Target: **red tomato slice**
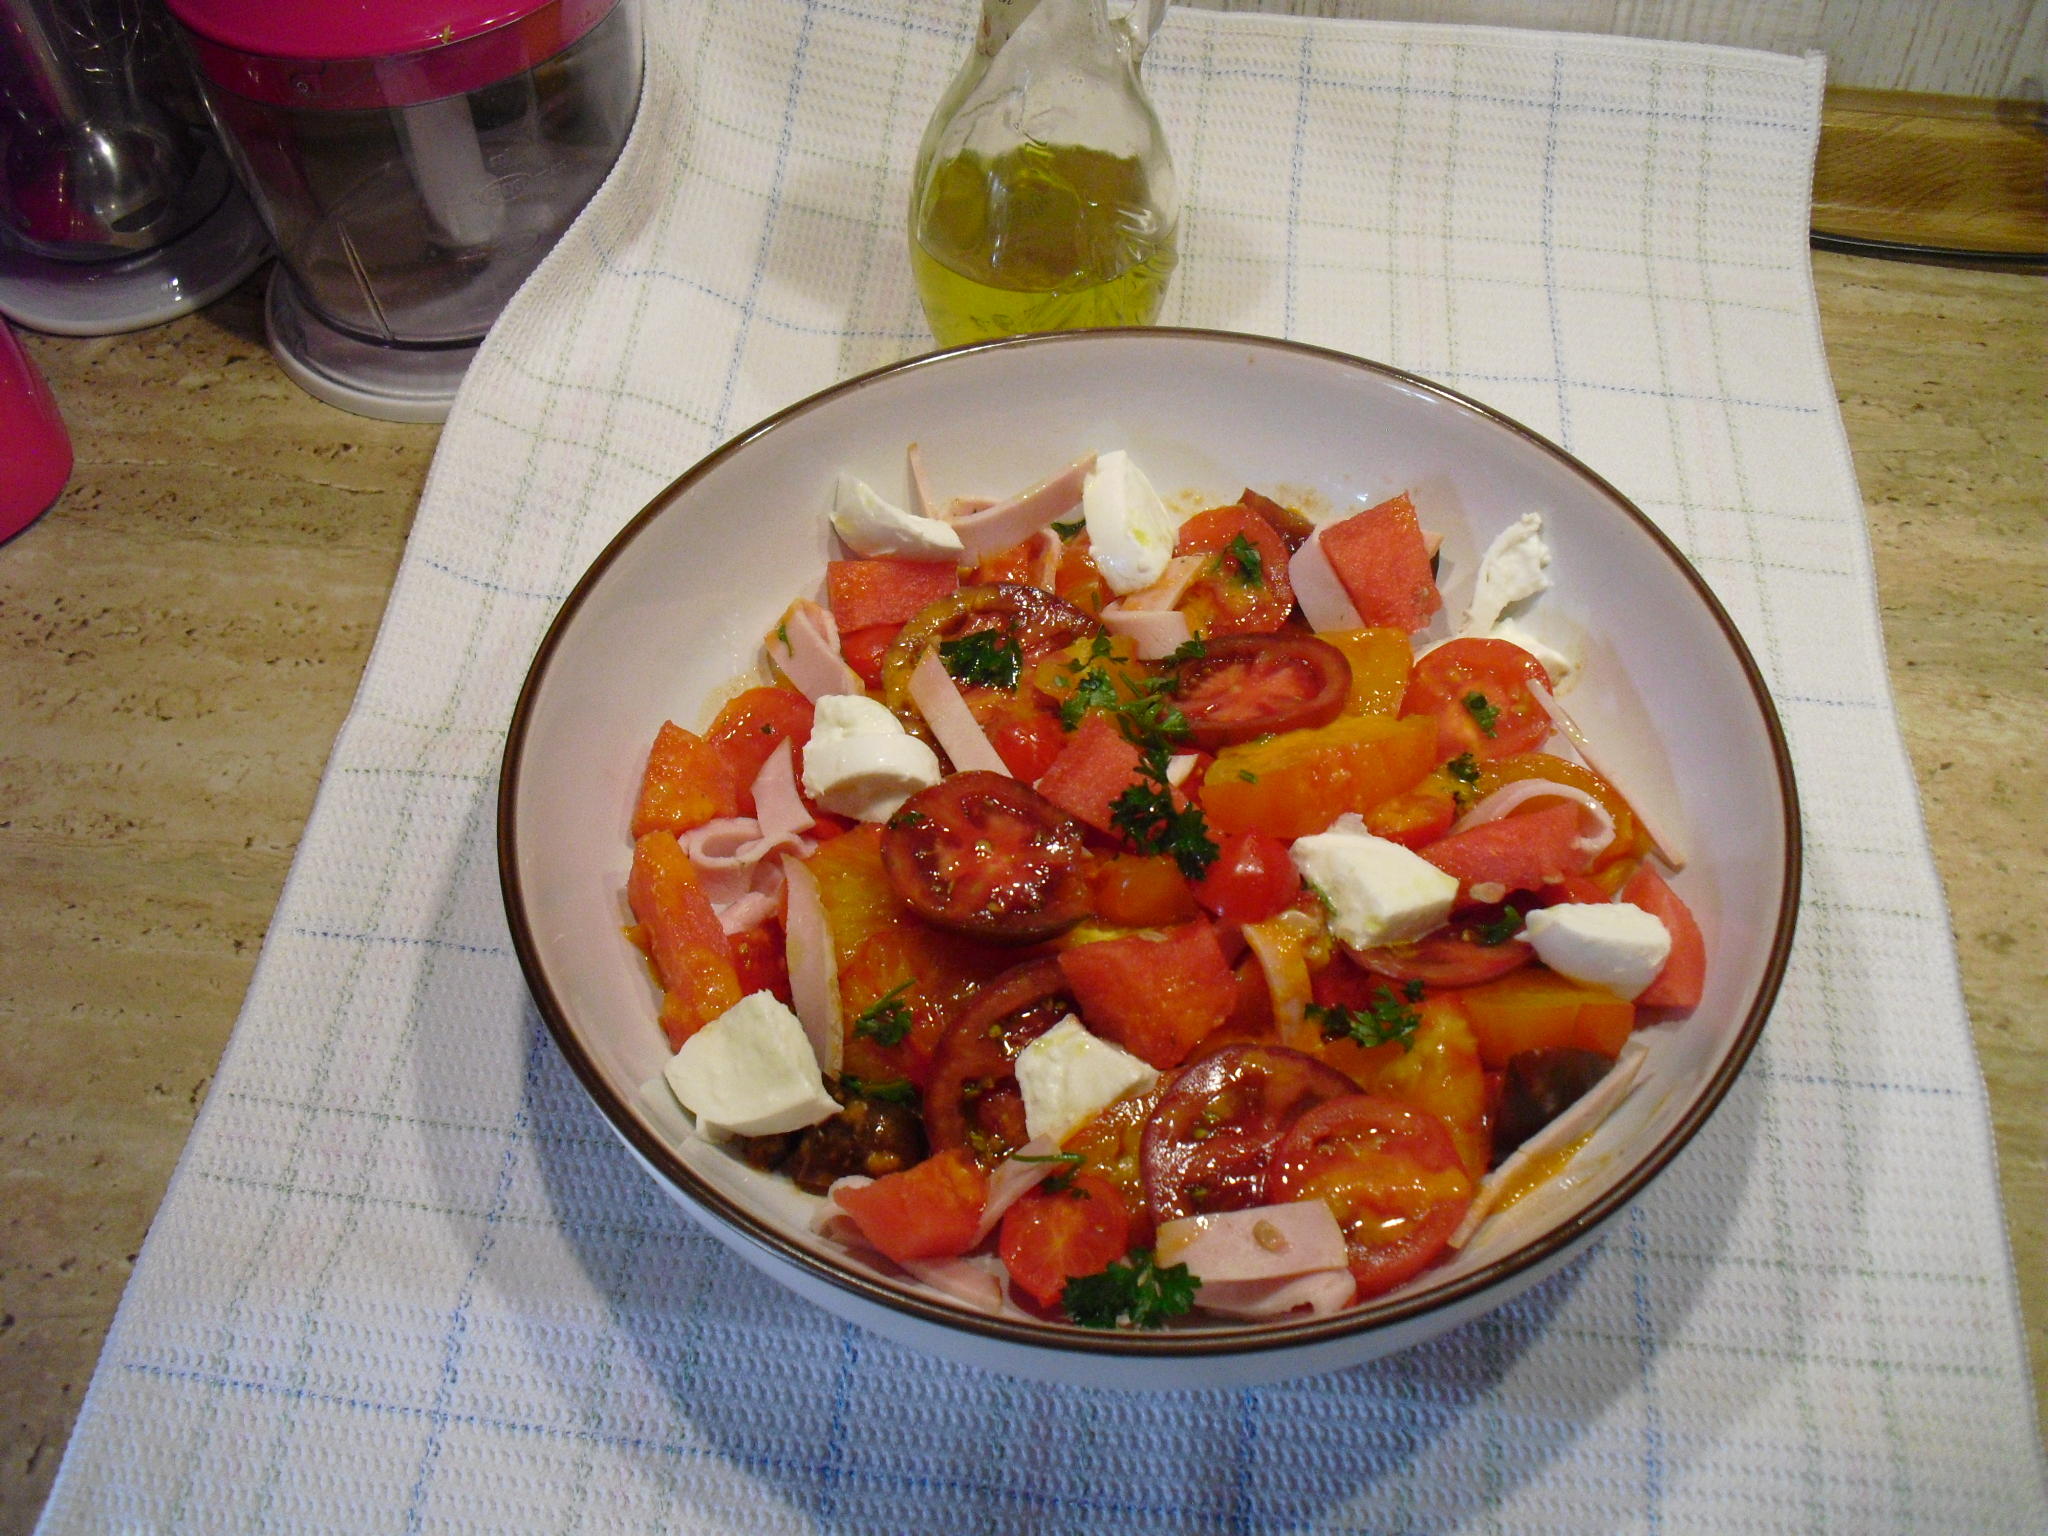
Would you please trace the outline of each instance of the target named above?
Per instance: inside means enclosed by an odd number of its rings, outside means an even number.
[[[1531,681],[1550,687],[1549,676],[1537,658],[1509,642],[1490,638],[1459,638],[1435,648],[1416,662],[1400,712],[1404,715],[1434,715],[1439,726],[1439,754],[1444,760],[1468,752],[1481,761],[1534,750],[1550,736],[1553,722],[1527,689]]]
[[[1210,555],[1178,605],[1196,636],[1211,637],[1270,633],[1281,628],[1292,612],[1295,599],[1288,571],[1289,548],[1280,533],[1258,511],[1242,504],[1202,511],[1181,526],[1175,555]]]
[[[1119,1191],[1108,1179],[1091,1172],[1079,1172],[1057,1189],[1041,1185],[1021,1197],[1002,1217],[997,1250],[1013,1282],[1043,1308],[1057,1306],[1068,1279],[1099,1273],[1126,1253],[1130,1244],[1130,1214]]]
[[[1358,965],[1377,976],[1400,982],[1418,981],[1429,987],[1450,988],[1477,985],[1515,971],[1534,957],[1530,945],[1512,937],[1489,945],[1475,922],[1461,922],[1418,941],[1349,952]]]
[[[1341,650],[1311,635],[1233,636],[1208,642],[1203,656],[1179,664],[1172,699],[1186,719],[1194,744],[1212,750],[1271,734],[1328,725],[1343,710],[1350,688],[1350,665]]]
[[[726,703],[719,711],[705,737],[731,767],[738,791],[736,815],[754,815],[751,783],[774,750],[786,739],[799,755],[811,732],[814,712],[810,700],[794,689],[764,686],[747,689]]]
[[[1162,1222],[1193,1214],[1241,1209],[1263,1203],[1271,1154],[1297,1117],[1323,1102],[1355,1094],[1355,1085],[1345,1075],[1305,1054],[1277,1045],[1241,1044],[1226,1047],[1190,1065],[1173,1079],[1146,1125],[1141,1151],[1147,1200],[1154,1221]]]
[[[666,721],[658,732],[645,766],[640,793],[629,830],[635,839],[658,830],[680,835],[708,821],[739,814],[736,808],[753,774],[740,781],[716,743]]]
[[[884,662],[890,646],[901,630],[901,625],[884,623],[843,633],[839,639],[842,658],[871,690],[878,690],[883,686]]]
[[[1296,552],[1314,532],[1315,524],[1301,512],[1272,500],[1248,488],[1241,495],[1239,504],[1259,514],[1282,539],[1289,554]]]
[[[991,743],[1006,766],[1018,780],[1034,784],[1051,766],[1065,748],[1066,733],[1055,715],[1040,710],[1025,714],[1012,714],[1003,718],[988,731]]]
[[[1273,1203],[1318,1198],[1328,1204],[1346,1233],[1349,1260],[1360,1298],[1381,1294],[1416,1276],[1439,1256],[1470,1203],[1472,1187],[1448,1128],[1437,1116],[1385,1097],[1355,1093],[1314,1106],[1298,1117],[1273,1152],[1263,1196]]]
[[[933,1149],[965,1148],[987,1162],[995,1162],[1029,1140],[1013,1063],[1020,1049],[1077,1009],[1058,961],[1047,958],[1016,967],[988,983],[950,1027],[937,1048],[922,1104],[928,1140]]]
[[[881,843],[882,862],[893,888],[919,916],[939,927],[997,943],[1035,942],[1065,930],[1087,914],[1091,899],[1084,864],[1084,829],[1036,791],[1004,775],[986,771],[960,772],[910,797],[884,826]]]
[[[834,1198],[875,1246],[899,1264],[921,1259],[954,1257],[968,1252],[979,1240],[979,1221],[987,1197],[987,1174],[965,1152],[955,1149],[940,1152],[908,1169],[885,1176],[864,1187],[841,1190]]]
[[[1286,908],[1301,890],[1301,879],[1289,855],[1287,843],[1259,832],[1237,832],[1224,835],[1219,844],[1219,857],[1193,889],[1195,900],[1221,919],[1242,924],[1264,921]]]

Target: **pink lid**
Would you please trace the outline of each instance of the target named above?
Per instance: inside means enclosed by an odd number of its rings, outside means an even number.
[[[579,40],[609,14],[620,0],[169,0],[169,8],[190,36],[200,69],[213,85],[272,105],[320,110],[398,107],[473,91],[530,70]]]

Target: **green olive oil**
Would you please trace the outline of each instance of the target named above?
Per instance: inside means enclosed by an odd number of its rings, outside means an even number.
[[[934,168],[926,179],[910,242],[913,273],[931,329],[941,346],[1022,333],[1153,323],[1158,315],[1176,258],[1173,227],[1158,218],[1140,162],[1082,146],[1025,144],[991,158],[969,150]]]

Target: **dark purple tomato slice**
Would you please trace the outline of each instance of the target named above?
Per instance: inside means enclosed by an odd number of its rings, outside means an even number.
[[[1172,700],[1186,718],[1192,743],[1211,750],[1264,735],[1322,726],[1335,719],[1348,699],[1351,666],[1343,653],[1334,646],[1307,634],[1232,635],[1206,642],[1204,655],[1179,664]]]
[[[1003,774],[978,770],[958,773],[910,797],[883,827],[880,852],[890,884],[918,915],[937,927],[998,943],[1034,943],[1066,930],[1089,912],[1091,899],[1083,828],[1036,791]]]

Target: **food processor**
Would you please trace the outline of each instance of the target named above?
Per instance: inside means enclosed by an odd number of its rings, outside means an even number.
[[[279,253],[265,308],[271,346],[285,372],[316,397],[359,413],[391,420],[440,421],[490,323],[600,185],[622,148],[640,97],[641,40],[635,0],[172,0],[215,123]]]
[[[219,297],[253,270],[268,251],[263,229],[234,183],[198,100],[161,0],[0,0],[0,312],[35,330],[70,335],[110,334],[159,323]]]

